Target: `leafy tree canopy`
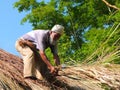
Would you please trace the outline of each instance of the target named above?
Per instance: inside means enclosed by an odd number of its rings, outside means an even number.
[[[66,60],[67,60],[69,56],[66,55],[71,55],[78,51],[80,49],[81,49],[82,44],[86,42],[84,41],[87,40],[87,36],[85,40],[84,33],[93,28],[100,29],[102,29],[110,27],[114,24],[118,24],[120,21],[120,10],[110,7],[103,2],[103,0],[50,0],[49,2],[45,2],[45,0],[40,1],[36,0],[20,0],[14,3],[14,7],[18,9],[19,12],[23,12],[24,11],[29,13],[23,18],[21,22],[24,23],[28,21],[32,24],[34,30],[35,29],[40,29],[38,28],[46,29],[51,28],[56,24],[60,24],[64,26],[65,26],[65,35],[60,39],[60,43],[62,42],[63,44],[59,47],[63,47],[59,50],[61,51],[60,54],[63,58],[67,57]],[[106,1],[112,5],[115,5],[116,7],[120,7],[120,0],[108,0]],[[88,40],[94,38],[90,36]],[[100,32],[101,33],[105,31],[100,31]],[[99,32],[97,32],[95,33],[99,33]],[[94,30],[93,33],[95,32]],[[98,40],[100,40],[99,38]],[[65,51],[66,50],[68,51]]]

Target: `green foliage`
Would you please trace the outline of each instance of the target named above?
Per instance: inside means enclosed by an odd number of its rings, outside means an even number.
[[[68,51],[72,50],[71,49],[71,41],[70,41],[68,36],[65,34],[60,38],[60,39],[58,43],[58,49],[59,55],[61,59],[62,62],[66,62],[69,61],[70,55],[73,53]]]
[[[117,10],[113,8],[109,7],[101,0],[50,0],[49,2],[45,2],[45,0],[40,1],[36,0],[20,0],[14,3],[14,7],[18,9],[19,13],[24,11],[29,13],[23,18],[21,22],[22,24],[28,21],[28,22],[32,24],[34,30],[35,29],[49,29],[53,27],[53,25],[58,24],[65,26],[65,35],[61,37],[61,38],[58,44],[59,50],[59,54],[63,62],[67,62],[71,61],[73,63],[79,62],[83,62],[85,58],[89,61],[94,58],[94,61],[98,60],[98,56],[99,58],[103,53],[107,54],[108,53],[113,52],[114,49],[116,49],[116,45],[112,45],[120,40],[116,41],[119,37],[119,32],[115,31],[115,25],[112,29],[113,24],[118,25],[120,21],[120,11]],[[111,5],[116,5],[114,6],[120,7],[120,0],[107,0]],[[119,63],[118,58],[115,62]],[[51,57],[49,52],[48,55]],[[114,58],[113,60],[110,62],[113,62]],[[118,47],[118,42],[117,45]]]
[[[106,85],[108,84],[102,83],[101,82],[101,87],[105,90],[111,90],[110,86]]]
[[[87,63],[89,62],[89,63],[93,63],[94,61],[98,61],[98,62],[110,62],[110,63],[119,63],[120,64],[120,61],[119,61],[120,60],[120,56],[119,55],[120,55],[120,43],[119,42],[120,42],[120,37],[119,37],[120,29],[119,28],[120,27],[120,24],[113,26],[113,28],[110,29],[109,27],[108,29],[102,29],[102,30],[92,29],[87,32],[86,32],[85,36],[87,40],[86,43],[83,44],[82,48],[79,50],[80,51],[80,53],[79,52],[77,53],[78,56],[82,56],[82,58],[80,57],[80,58],[78,57],[79,59],[81,58],[81,60],[84,59],[84,62]],[[83,54],[84,56],[82,56]]]
[[[51,64],[54,65],[55,65],[55,63],[53,59],[53,55],[52,57],[50,48],[47,48],[47,50],[45,52],[50,61]]]

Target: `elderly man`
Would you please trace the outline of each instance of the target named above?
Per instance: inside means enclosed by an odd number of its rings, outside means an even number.
[[[22,55],[24,67],[24,71],[23,71],[25,79],[26,78],[37,78],[41,80],[42,80],[46,72],[49,70],[52,75],[55,71],[55,70],[54,66],[52,66],[47,57],[45,53],[45,48],[46,50],[49,46],[51,50],[51,51],[53,54],[53,55],[55,62],[56,65],[60,65],[60,62],[59,57],[57,53],[57,41],[63,33],[64,29],[65,28],[61,25],[56,25],[50,30],[36,30],[29,32],[21,37],[17,40],[15,46],[18,52]]]

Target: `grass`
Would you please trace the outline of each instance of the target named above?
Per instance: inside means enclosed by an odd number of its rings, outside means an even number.
[[[113,63],[120,64],[120,37],[116,40],[114,42],[113,41],[111,46],[108,46],[109,41],[110,43],[111,38],[115,36],[115,35],[120,33],[120,28],[119,30],[120,24],[120,23],[117,25],[113,25],[113,27],[111,28],[106,36],[107,36],[107,39],[104,40],[100,42],[100,46],[98,46],[98,48],[90,55],[89,55],[83,63],[93,64],[96,63]]]
[[[19,83],[18,85],[15,81],[1,73],[0,74],[0,86],[2,90],[17,90],[15,89],[20,90],[24,90],[20,85],[19,87]]]

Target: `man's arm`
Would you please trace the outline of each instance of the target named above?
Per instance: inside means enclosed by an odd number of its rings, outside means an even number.
[[[54,61],[57,66],[60,65],[60,61],[57,50],[57,45],[51,45],[50,47],[51,51],[53,54]]]
[[[45,64],[47,64],[48,68],[50,69],[51,73],[54,73],[55,69],[50,63],[45,53],[43,52],[45,51],[40,50],[39,52],[41,57]]]
[[[57,66],[60,65],[60,60],[58,54],[54,54],[54,59],[55,63]]]
[[[22,38],[19,42],[20,46],[25,47],[26,46],[30,47],[33,51],[36,51],[36,47],[35,44],[34,44],[31,42],[27,40],[22,40]]]

